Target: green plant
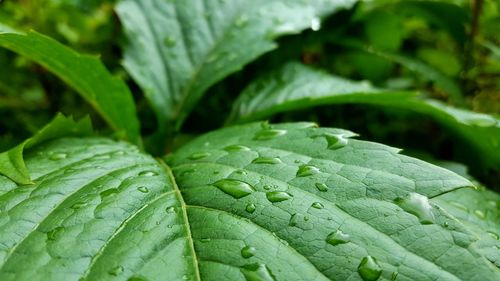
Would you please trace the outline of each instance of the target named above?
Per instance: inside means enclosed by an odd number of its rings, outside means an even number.
[[[436,161],[437,166],[402,154],[398,148],[356,139],[357,134],[343,129],[322,128],[313,122],[297,122],[292,113],[302,109],[324,123],[325,119],[314,109],[341,104],[367,105],[397,116],[408,114],[429,118],[467,148],[464,163],[474,163],[473,174],[495,184],[494,175],[500,171],[500,123],[497,117],[451,106],[444,101],[464,105],[467,99],[450,71],[440,71],[428,64],[398,53],[405,35],[395,35],[367,49],[360,38],[353,38],[349,30],[364,21],[392,29],[403,19],[382,16],[397,4],[439,21],[454,37],[466,36],[458,26],[467,20],[460,15],[464,8],[452,3],[382,1],[365,5],[350,1],[258,0],[254,1],[150,0],[122,0],[115,7],[124,29],[123,66],[136,84],[113,75],[98,58],[80,54],[50,38],[33,31],[25,33],[0,24],[0,45],[33,61],[62,80],[94,109],[78,122],[60,113],[31,137],[0,154],[0,280],[367,280],[498,280],[500,276],[500,196],[464,173],[455,173],[457,165]],[[332,45],[349,53],[345,56],[373,61],[372,69],[344,69],[347,76],[374,76],[371,83],[330,74],[338,65],[328,63],[330,56],[313,63],[321,49]],[[439,90],[430,93],[394,86],[386,78],[394,64],[405,65],[413,74],[403,73],[403,79],[424,73],[424,84],[431,80]],[[189,117],[220,115],[227,126],[198,136],[188,129]],[[450,6],[459,16],[446,20],[432,16]],[[333,23],[335,33],[302,32],[307,29],[319,30],[322,18],[325,30]],[[283,114],[280,119],[293,122],[270,123],[261,119]],[[217,102],[219,98],[234,102],[230,110]],[[371,33],[380,31],[372,27],[366,29],[368,40],[378,40]],[[440,101],[432,94],[445,92],[450,96]],[[436,52],[427,50],[420,53],[429,60]],[[420,81],[410,84],[416,88],[425,87]],[[303,63],[299,63],[294,52],[300,52]],[[280,39],[278,49],[278,36],[300,34]],[[237,99],[231,93],[241,88]],[[341,25],[335,20],[349,18]],[[132,96],[141,91],[145,96]]]

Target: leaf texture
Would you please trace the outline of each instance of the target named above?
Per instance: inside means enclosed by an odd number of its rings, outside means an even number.
[[[228,128],[204,135],[164,159],[168,165],[141,153],[133,146],[100,138],[68,138],[47,142],[31,149],[25,157],[35,185],[18,187],[10,180],[0,177],[0,280],[356,280],[498,280],[500,272],[478,252],[474,244],[476,237],[443,209],[428,199],[470,185],[469,181],[449,171],[400,154],[397,149],[374,143],[352,139],[353,133],[344,130],[319,128],[310,123],[276,125],[252,124]],[[56,152],[68,153],[64,159],[51,160],[50,156]]]

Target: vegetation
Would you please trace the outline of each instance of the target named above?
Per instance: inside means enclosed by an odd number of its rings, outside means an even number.
[[[500,3],[493,0],[460,1],[250,0],[38,0],[0,2],[0,162],[0,280],[365,280],[500,280],[500,78]]]

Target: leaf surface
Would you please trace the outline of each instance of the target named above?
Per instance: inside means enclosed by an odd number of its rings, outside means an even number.
[[[500,221],[500,195],[481,186],[478,190],[470,189],[461,189],[435,197],[433,201],[446,209],[451,214],[463,223],[473,232],[477,234],[480,239],[475,243],[482,253],[493,263],[500,268],[500,226],[498,222]]]
[[[111,128],[119,133],[123,137],[134,143],[139,143],[139,122],[136,115],[136,110],[132,95],[127,86],[123,81],[112,76],[97,57],[88,55],[82,55],[48,37],[33,31],[26,34],[9,30],[0,25],[0,46],[17,53],[41,65],[56,75],[74,89],[95,109]]]
[[[317,128],[308,122],[282,125],[254,124],[223,129],[200,137],[165,159],[173,169],[140,152],[134,146],[101,138],[66,138],[45,142],[28,150],[25,159],[35,184],[21,187],[4,177],[0,177],[0,280],[339,280],[369,280],[397,278],[403,280],[497,280],[500,274],[474,247],[475,236],[453,217],[427,199],[469,185],[469,181],[445,169],[399,154],[397,149],[374,143],[350,139],[354,134],[345,130]],[[50,157],[63,151],[68,157],[55,159]]]
[[[229,123],[244,122],[266,118],[277,113],[299,109],[309,108],[314,106],[344,103],[354,103],[387,106],[404,109],[428,116],[440,123],[462,137],[479,151],[478,161],[483,162],[486,167],[500,170],[500,121],[495,117],[452,107],[435,100],[422,97],[416,92],[405,92],[381,89],[377,89],[366,82],[356,82],[333,76],[327,73],[296,63],[289,63],[278,70],[268,74],[250,84],[243,92],[235,103],[230,118]]]
[[[155,111],[160,125],[160,134],[164,133],[175,122],[179,128],[186,116],[208,88],[228,75],[241,69],[244,65],[276,47],[273,39],[281,35],[296,33],[319,23],[319,17],[329,14],[338,9],[350,7],[355,1],[351,0],[343,1],[321,0],[317,1],[283,0],[274,1],[260,0],[205,1],[200,0],[165,1],[161,0],[123,0],[116,8],[125,30],[128,41],[124,54],[124,66],[139,85]]]

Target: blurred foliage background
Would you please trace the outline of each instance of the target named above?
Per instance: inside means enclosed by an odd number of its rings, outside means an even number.
[[[182,143],[193,135],[222,127],[230,111],[232,102],[246,85],[265,70],[270,70],[290,60],[300,60],[305,64],[316,65],[334,74],[357,80],[367,80],[377,86],[392,89],[417,89],[427,93],[434,98],[455,106],[498,116],[500,112],[500,0],[446,1],[407,1],[379,0],[359,2],[353,9],[342,11],[324,20],[321,25],[297,35],[285,37],[279,40],[280,48],[268,54],[211,88],[189,119],[178,141]],[[124,40],[120,24],[113,9],[115,1],[83,0],[5,0],[0,2],[0,22],[24,30],[35,29],[79,51],[100,56],[107,67],[116,75],[123,77],[134,91],[144,136],[156,128],[154,115],[138,89],[121,67],[121,46]],[[271,121],[315,121],[324,126],[340,127],[360,133],[362,138],[404,148],[406,153],[426,160],[437,159],[466,163],[474,175],[489,186],[497,188],[500,184],[499,170],[485,171],[478,169],[469,160],[467,146],[460,140],[453,137],[431,120],[407,111],[363,105],[337,105],[278,115]],[[60,111],[80,117],[90,113],[96,127],[106,130],[104,122],[67,86],[42,68],[8,51],[0,48],[0,150],[5,150],[29,136]]]

